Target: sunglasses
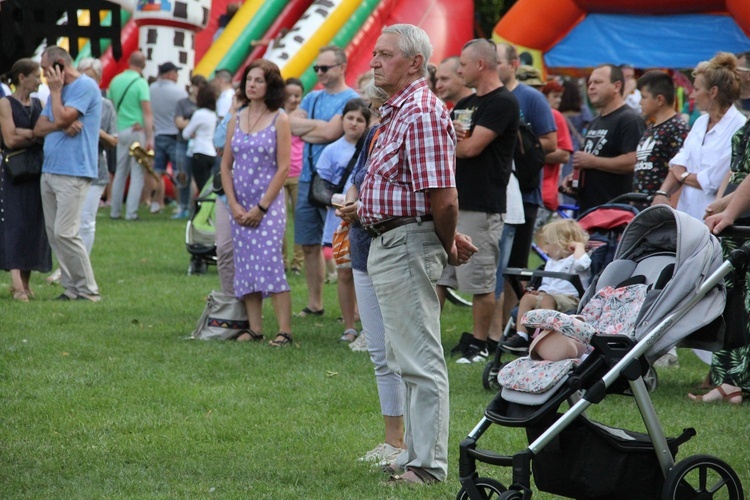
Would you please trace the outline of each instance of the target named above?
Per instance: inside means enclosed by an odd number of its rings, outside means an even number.
[[[330,65],[315,65],[314,64],[313,69],[316,73],[319,72],[325,73],[330,69],[339,66],[340,66],[344,63],[338,63],[340,64]]]

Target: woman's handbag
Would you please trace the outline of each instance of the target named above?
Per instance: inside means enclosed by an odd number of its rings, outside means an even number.
[[[39,148],[25,148],[23,149],[4,153],[3,160],[4,167],[8,172],[13,182],[17,183],[36,180],[40,177],[42,171],[43,157],[43,151]]]
[[[243,302],[235,297],[218,291],[212,291],[207,298],[205,308],[192,335],[193,339],[214,340],[233,340],[250,327]]]
[[[333,195],[341,191],[337,191],[338,186],[329,181],[320,177],[317,171],[313,171],[308,198],[309,203],[313,206],[324,208],[331,206],[331,200]]]
[[[339,183],[335,184],[325,179],[321,178],[316,170],[313,171],[308,194],[308,202],[313,206],[324,208],[332,206],[331,201],[333,194],[342,193],[352,171],[358,159],[364,143],[365,133],[356,144],[355,151],[343,173]],[[309,160],[312,165],[312,156],[311,154]]]

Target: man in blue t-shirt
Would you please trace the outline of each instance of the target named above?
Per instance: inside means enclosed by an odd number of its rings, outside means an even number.
[[[327,46],[320,49],[315,68],[319,82],[325,89],[311,92],[304,97],[298,109],[289,116],[292,134],[302,137],[306,144],[303,151],[303,168],[299,178],[298,197],[295,213],[295,244],[302,245],[308,294],[307,306],[298,315],[322,315],[324,311],[322,291],[325,275],[325,264],[322,251],[322,239],[327,209],[311,206],[308,200],[309,186],[316,163],[326,145],[343,136],[342,113],[345,104],[350,100],[360,96],[345,84],[346,56],[342,48],[334,46]]]
[[[41,191],[46,230],[49,242],[59,262],[62,273],[61,283],[65,290],[57,300],[85,299],[96,302],[100,300],[98,288],[86,249],[79,234],[82,207],[92,180],[98,177],[98,144],[102,105],[102,98],[95,80],[76,71],[69,53],[58,46],[49,46],[42,54],[41,65],[46,77],[50,92],[47,104],[34,129],[35,138],[44,138],[44,159],[41,182]]]

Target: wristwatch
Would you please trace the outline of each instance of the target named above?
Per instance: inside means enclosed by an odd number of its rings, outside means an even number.
[[[688,171],[686,171],[680,175],[680,183],[684,183],[690,174]]]

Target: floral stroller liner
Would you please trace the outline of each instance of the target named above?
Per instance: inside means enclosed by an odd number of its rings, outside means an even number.
[[[528,328],[537,330],[537,335],[548,332],[548,336],[559,335],[566,337],[553,340],[551,337],[545,338],[542,342],[554,341],[556,347],[564,344],[566,339],[572,339],[584,346],[588,347],[594,334],[598,333],[607,335],[616,334],[632,335],[639,312],[645,300],[649,286],[645,284],[634,284],[618,287],[607,286],[603,288],[588,302],[579,315],[573,316],[556,311],[539,309],[527,312],[522,319],[522,323]],[[542,394],[553,388],[581,361],[582,357],[551,360],[539,355],[540,342],[533,342],[529,356],[516,359],[505,365],[498,375],[498,380],[504,389],[504,398],[510,390],[531,394]]]

